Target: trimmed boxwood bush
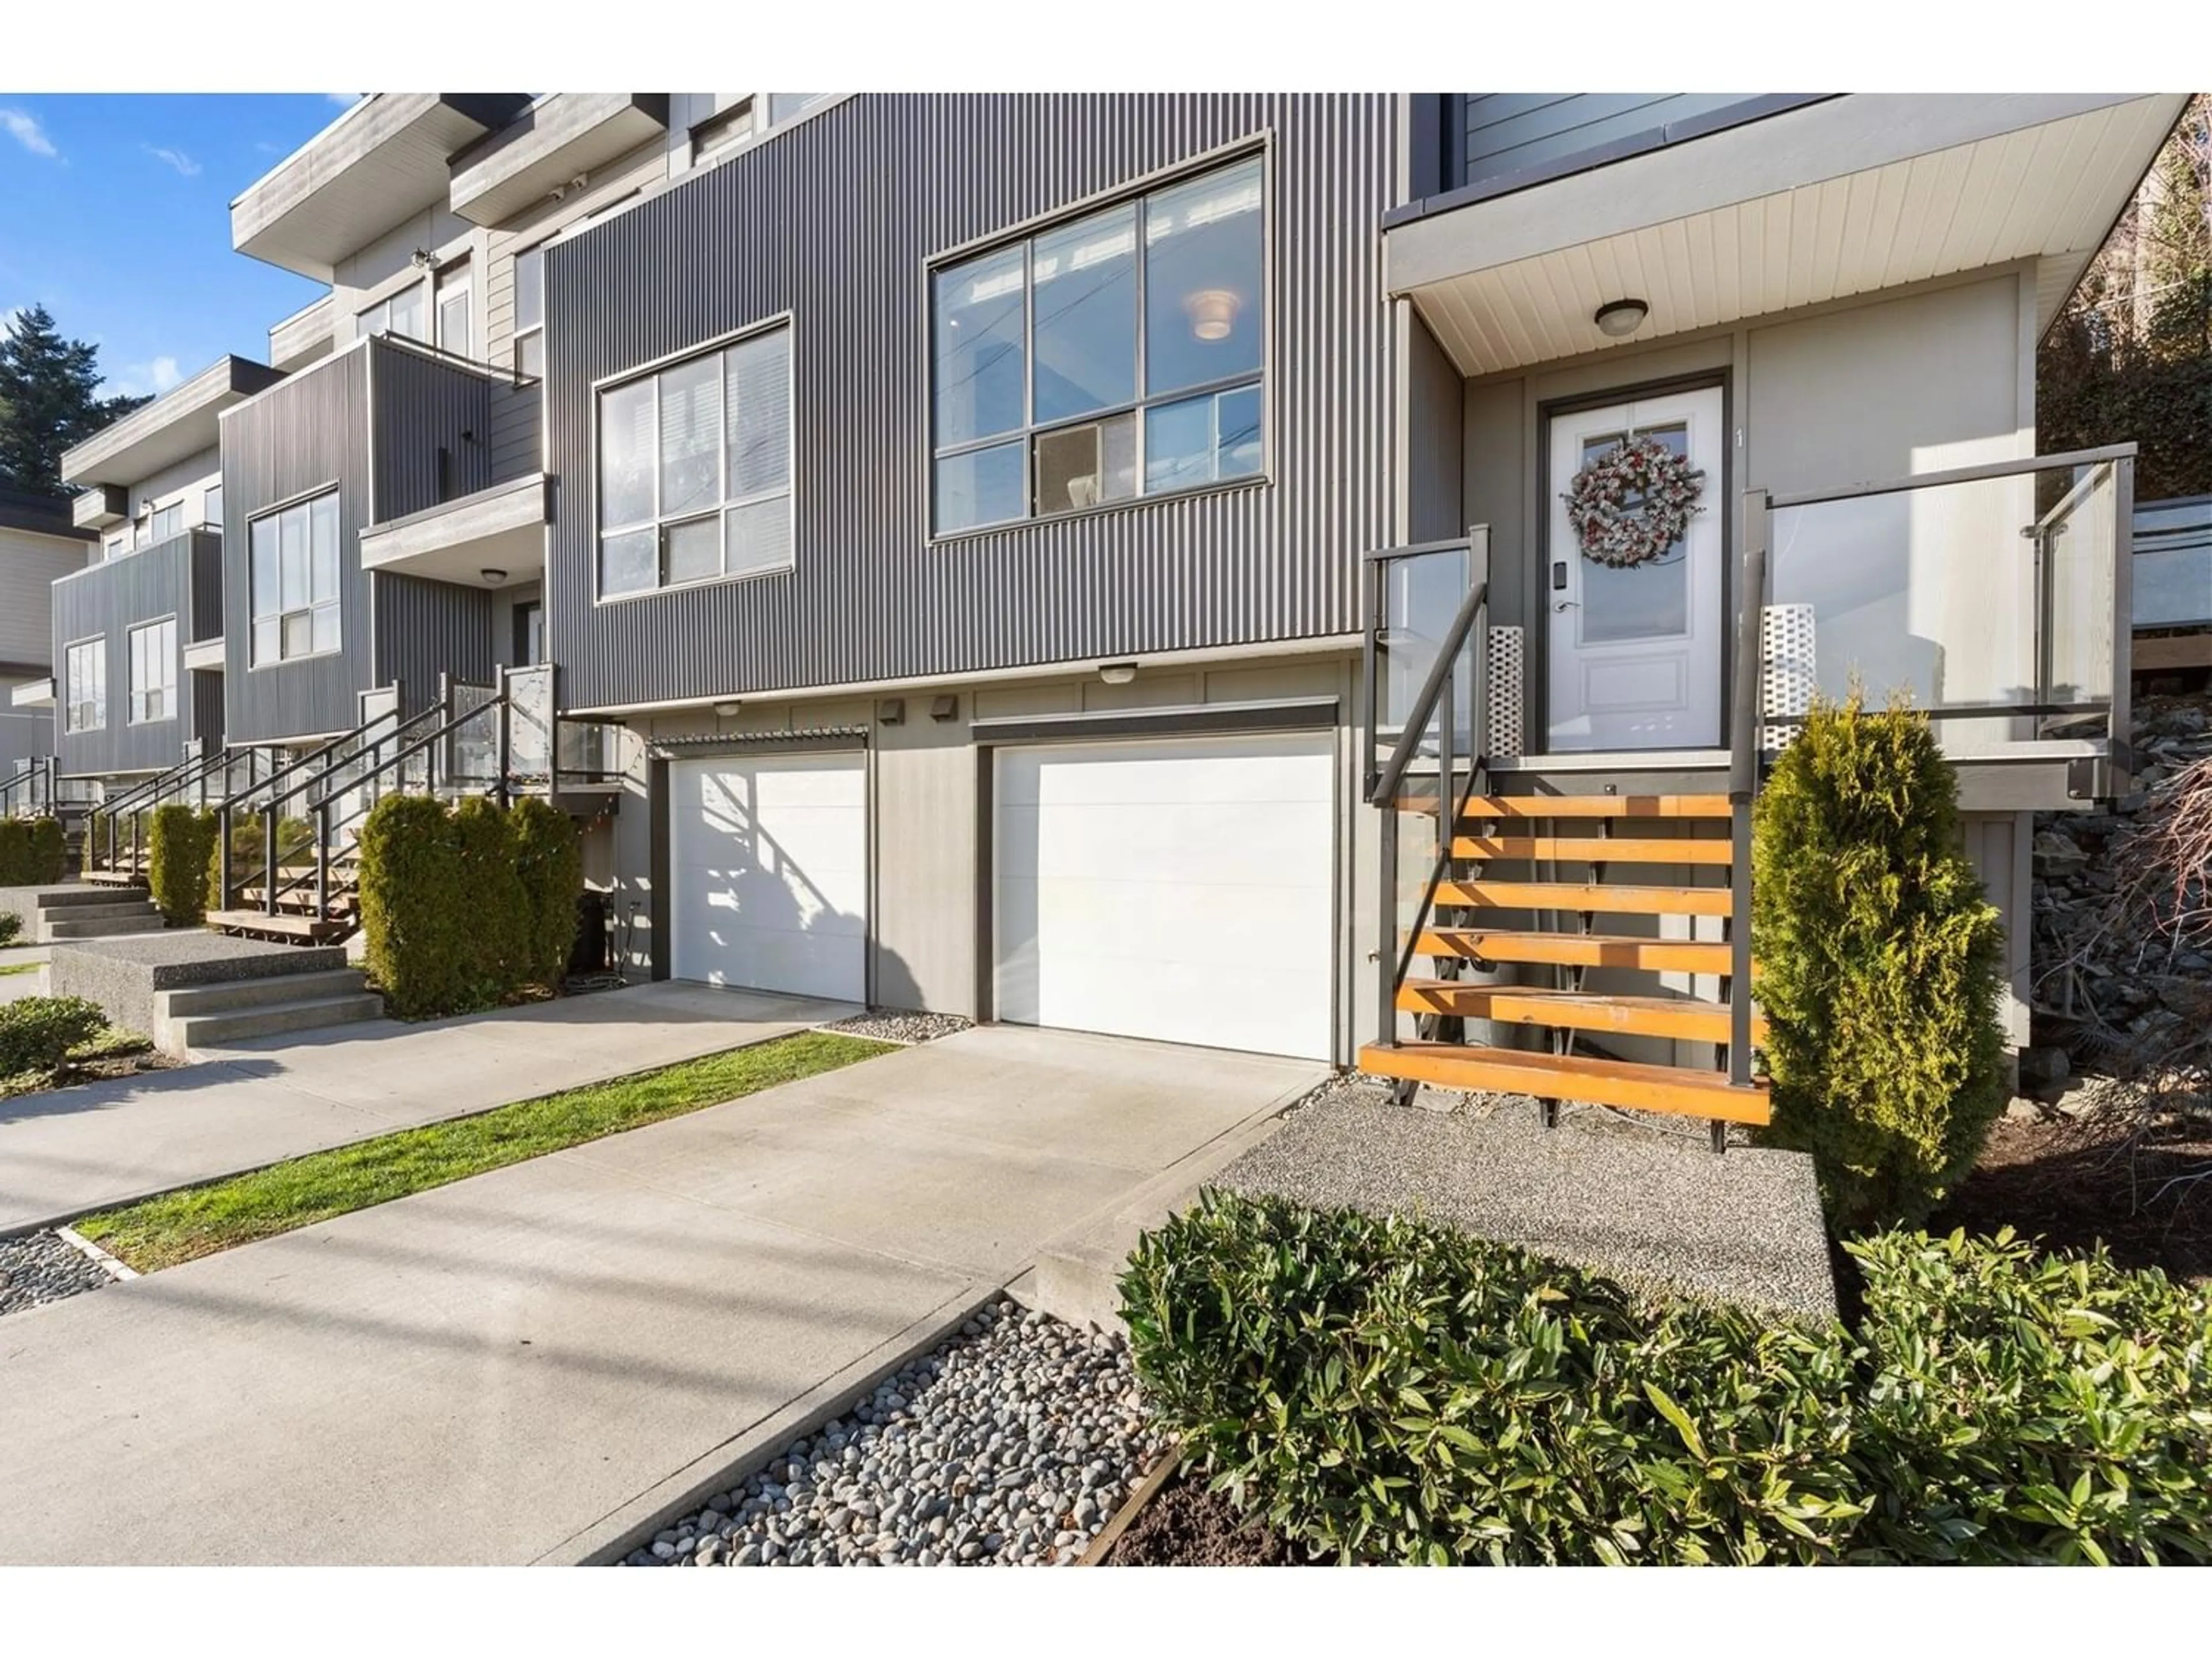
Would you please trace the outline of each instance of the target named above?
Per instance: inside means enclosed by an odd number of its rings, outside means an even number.
[[[171,803],[155,809],[149,830],[149,859],[148,877],[150,900],[170,927],[195,926],[204,920],[211,885],[212,858],[219,831],[216,813]]]
[[[64,863],[64,844],[60,825],[52,818],[0,818],[0,888],[43,885],[60,880]]]
[[[1121,1284],[1134,1360],[1150,1407],[1222,1490],[1316,1555],[1381,1562],[2177,1561],[2212,1559],[2212,1307],[2203,1294],[2094,1258],[2041,1258],[2014,1241],[1887,1234],[1854,1247],[1866,1279],[1863,1329],[1804,1328],[1684,1301],[1638,1301],[1605,1278],[1425,1224],[1211,1193],[1138,1244]]]
[[[75,996],[31,996],[0,1006],[0,1078],[14,1078],[27,1073],[49,1075],[62,1068],[70,1052],[104,1031],[108,1022],[98,1005]]]
[[[31,844],[32,861],[38,872],[34,881],[39,884],[58,882],[64,878],[67,860],[66,836],[61,823],[53,817],[42,817],[31,820]]]
[[[522,982],[556,989],[564,979],[574,943],[578,901],[583,888],[580,832],[575,818],[536,797],[525,797],[514,806],[511,816],[515,865],[526,896],[527,914],[521,975]]]
[[[1753,931],[1759,1002],[1767,1019],[1773,1120],[1764,1139],[1814,1157],[1830,1222],[1842,1232],[1921,1221],[1972,1164],[2008,1095],[2004,1038],[1996,1017],[2002,972],[2002,927],[1960,842],[1956,783],[1924,717],[1900,705],[1869,714],[1855,694],[1846,703],[1818,702],[1795,742],[1783,751],[1758,805],[1754,836]]]

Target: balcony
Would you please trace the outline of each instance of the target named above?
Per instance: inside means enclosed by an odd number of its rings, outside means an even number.
[[[127,489],[117,484],[96,485],[80,493],[73,499],[71,509],[72,525],[81,530],[102,531],[128,520],[129,498]]]
[[[288,374],[328,356],[334,348],[336,314],[334,296],[327,293],[270,328],[270,362],[276,368]]]
[[[309,143],[264,175],[231,204],[233,246],[236,250],[319,282],[331,283],[340,261],[415,213],[445,204],[449,187],[448,162],[455,153],[523,113],[532,101],[526,94],[375,94],[358,101]]]
[[[523,580],[540,571],[544,553],[544,532],[551,511],[551,479],[544,473],[532,473],[363,530],[360,538],[363,567],[369,570],[392,571],[474,586],[490,581]]]
[[[542,99],[524,113],[453,157],[450,168],[450,205],[454,212],[480,226],[502,223],[580,176],[585,176],[665,131],[668,117],[667,94],[561,94]]]
[[[1408,299],[1463,375],[1487,374],[1620,345],[1594,322],[1599,307],[1629,296],[1646,301],[1650,315],[1628,337],[1638,343],[1960,271],[2033,259],[2039,327],[2048,323],[2078,280],[2182,108],[2184,95],[1860,95],[1725,101],[1667,125],[1609,137],[1603,121],[1565,128],[1547,147],[1534,140],[1461,162],[1458,183],[1431,162],[1430,175],[1442,188],[1385,218],[1386,285]]]
[[[218,445],[220,415],[283,379],[277,369],[228,355],[189,380],[64,453],[61,464],[65,480],[80,486],[129,486]]]

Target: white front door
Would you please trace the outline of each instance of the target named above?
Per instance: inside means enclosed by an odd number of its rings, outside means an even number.
[[[1548,730],[1552,752],[1717,747],[1722,738],[1722,666],[1726,650],[1723,574],[1726,513],[1722,394],[1717,387],[1653,397],[1555,416],[1550,429],[1549,557],[1543,596],[1548,609]],[[1705,472],[1699,506],[1685,536],[1656,560],[1630,568],[1613,568],[1583,557],[1568,519],[1565,496],[1580,468],[1631,435],[1656,436]]]

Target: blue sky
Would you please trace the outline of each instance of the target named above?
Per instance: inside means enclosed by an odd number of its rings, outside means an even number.
[[[228,204],[252,180],[333,119],[349,94],[14,94],[0,90],[0,318],[23,306],[43,301],[65,336],[95,342],[110,391],[161,392],[228,352],[264,361],[269,325],[313,300],[320,286],[232,251]]]

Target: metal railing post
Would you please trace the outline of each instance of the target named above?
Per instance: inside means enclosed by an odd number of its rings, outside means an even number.
[[[2114,547],[2115,567],[2112,586],[2112,696],[2108,744],[2113,759],[2112,769],[2132,781],[2135,766],[2132,745],[2131,702],[2133,519],[2135,491],[2133,455],[2126,456],[2115,462],[2114,497],[2115,527]]]
[[[1752,928],[1752,829],[1763,743],[1759,725],[1761,644],[1759,634],[1765,595],[1769,507],[1766,491],[1747,489],[1741,502],[1740,568],[1730,739],[1731,866],[1729,1069],[1731,1084],[1747,1086],[1752,1081],[1753,970]]]
[[[233,819],[228,785],[229,781],[227,775],[225,798],[217,806],[218,830],[216,909],[228,910],[233,884],[232,836]]]
[[[509,804],[512,733],[511,667],[501,665],[496,685],[495,800],[503,811]]]
[[[315,803],[316,832],[315,912],[318,921],[328,921],[328,896],[330,818],[330,798],[326,796]]]
[[[264,914],[273,917],[276,913],[277,836],[278,806],[273,800],[262,809],[264,839],[264,863],[262,875]]]

